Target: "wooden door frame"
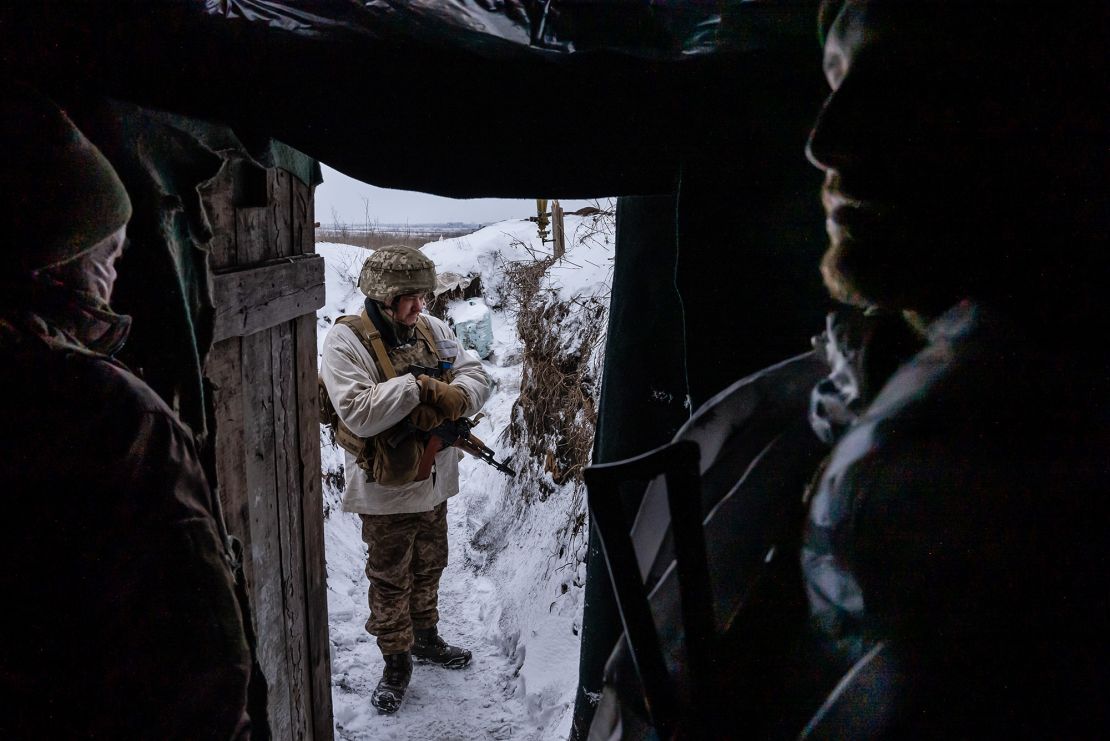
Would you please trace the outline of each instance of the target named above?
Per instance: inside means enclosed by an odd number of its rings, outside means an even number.
[[[253,608],[260,660],[270,687],[270,716],[275,738],[331,741],[333,730],[317,398],[316,310],[324,304],[324,261],[314,250],[312,188],[285,170],[262,168],[229,158],[218,176],[202,191],[215,234],[210,244],[214,314],[213,345],[205,364],[205,377],[212,399],[218,488],[229,531],[244,541],[246,578]]]

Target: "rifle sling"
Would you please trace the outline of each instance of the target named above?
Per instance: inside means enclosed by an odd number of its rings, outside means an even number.
[[[371,346],[379,366],[386,379],[391,379],[397,376],[396,371],[390,359],[380,334],[364,309],[360,314],[364,333]]]

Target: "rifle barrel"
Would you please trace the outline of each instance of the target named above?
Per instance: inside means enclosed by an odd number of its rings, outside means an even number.
[[[494,451],[472,435],[468,435],[460,438],[457,444],[470,454],[486,462],[501,472],[511,476],[515,476],[515,471],[503,463],[496,460]]]

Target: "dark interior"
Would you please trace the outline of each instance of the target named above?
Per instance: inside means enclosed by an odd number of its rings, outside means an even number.
[[[824,94],[813,2],[663,5],[524,2],[437,7],[436,3],[289,2],[250,0],[151,3],[114,1],[22,4],[0,10],[6,74],[30,79],[70,107],[75,119],[117,164],[137,204],[132,240],[118,289],[120,307],[136,316],[130,362],[146,370],[146,379],[201,433],[208,417],[198,368],[211,342],[211,301],[206,294],[205,225],[194,190],[221,166],[220,152],[234,148],[255,161],[300,169],[307,183],[319,177],[312,158],[374,185],[462,197],[620,197],[609,339],[595,460],[624,459],[668,441],[694,408],[737,379],[807,349],[829,305],[816,268],[825,240],[818,191],[820,176],[802,155],[807,133]],[[598,690],[604,665],[621,630],[601,558],[590,558],[581,671],[582,692]],[[582,695],[577,707],[575,731],[582,734],[593,710]],[[631,513],[643,490],[632,486],[622,494]],[[172,240],[157,229],[170,218]]]

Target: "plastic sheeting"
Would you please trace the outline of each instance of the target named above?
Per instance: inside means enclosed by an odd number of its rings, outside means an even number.
[[[818,74],[814,0],[604,2],[472,0],[323,0],[292,2],[268,0],[181,0],[153,3],[134,0],[93,0],[67,5],[27,3],[0,8],[7,68],[48,90],[73,88],[230,125],[242,138],[279,139],[357,179],[377,185],[461,197],[588,197],[672,193],[683,160],[696,151],[718,151],[727,163],[744,143],[742,132],[723,125],[737,109],[759,111],[770,95],[808,98]]]
[[[481,296],[451,303],[447,310],[454,323],[454,330],[461,345],[465,348],[474,352],[479,358],[486,359],[491,355],[494,340],[491,313]]]
[[[666,59],[725,51],[749,51],[770,46],[775,38],[784,34],[814,37],[816,30],[812,12],[798,12],[808,3],[755,0],[602,2],[575,0],[342,0],[307,2],[278,2],[271,0],[206,0],[205,11],[212,15],[245,20],[301,35],[328,36],[349,32],[380,40],[405,37],[444,41],[495,56],[528,48],[558,55],[603,50],[650,59]]]

